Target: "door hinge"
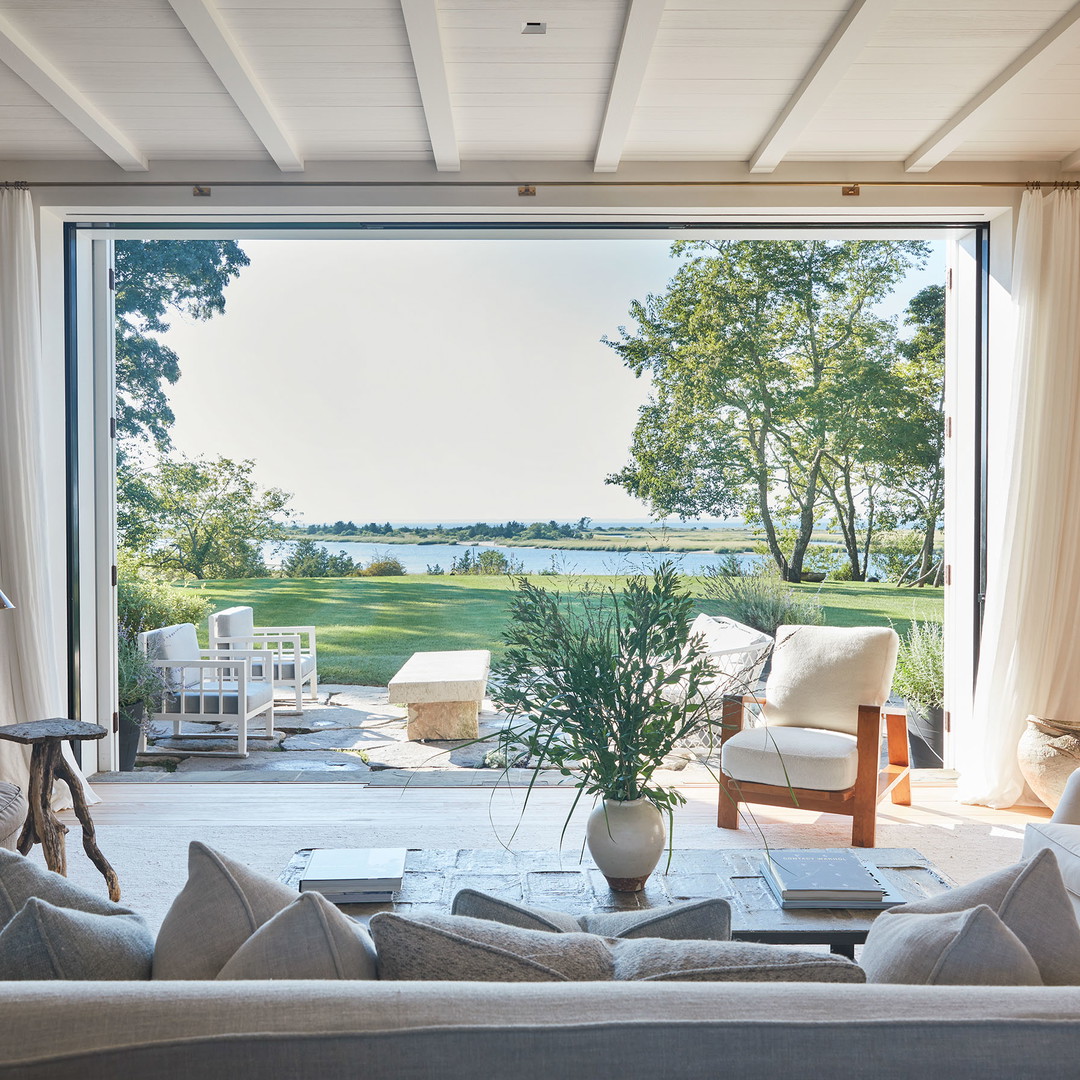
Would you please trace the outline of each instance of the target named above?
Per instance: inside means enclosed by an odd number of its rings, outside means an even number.
[[[951,565],[947,564],[944,569],[944,583],[946,586],[951,585]]]
[[[950,415],[945,418],[945,438],[952,438],[952,419]]]
[[[946,274],[946,284],[947,290],[952,290],[953,286],[953,269],[949,267]]]
[[[114,268],[110,267],[108,270],[108,287],[110,291],[115,291],[115,273]]]
[[[119,730],[119,716],[118,712],[114,711],[112,715],[112,729],[113,733],[117,733]]]
[[[114,563],[111,568],[111,583],[113,587],[117,586],[118,582],[118,572],[117,567]]]
[[[944,714],[944,731],[948,734],[951,730],[951,712],[945,709]]]
[[[109,435],[111,439],[115,439],[117,432],[117,425],[115,417],[110,417],[109,424]]]

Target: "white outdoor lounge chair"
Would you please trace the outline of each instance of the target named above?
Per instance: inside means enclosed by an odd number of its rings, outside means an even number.
[[[255,627],[252,607],[238,606],[211,615],[209,619],[209,639],[211,647],[227,651],[248,649],[257,655],[251,670],[255,678],[263,677],[263,658],[271,659],[273,684],[278,688],[291,688],[295,695],[296,713],[302,712],[303,699],[317,700],[316,630],[314,626],[281,626]]]
[[[199,649],[195,626],[187,622],[138,634],[138,646],[152,662],[164,672],[165,688],[157,707],[151,713],[151,721],[172,723],[175,737],[222,740],[231,736],[229,731],[197,732],[183,731],[183,723],[219,724],[232,718],[236,720],[237,756],[246,758],[248,738],[272,739],[274,734],[274,692],[272,680],[253,677],[252,666],[256,663],[263,667],[262,656],[240,650]],[[248,722],[265,715],[265,735],[248,736]]]

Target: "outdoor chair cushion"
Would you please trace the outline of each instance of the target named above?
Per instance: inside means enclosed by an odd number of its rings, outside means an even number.
[[[237,606],[218,613],[214,616],[219,639],[250,639],[254,634],[254,626],[253,609],[249,606]],[[245,644],[237,647],[250,647]]]
[[[264,877],[196,840],[189,845],[188,880],[168,911],[158,934],[153,965],[153,979],[215,979],[240,947],[263,925],[295,901],[296,893],[281,883]]]
[[[195,625],[190,623],[173,625],[146,632],[145,639],[147,657],[153,660],[185,660],[192,661],[200,658],[200,651]],[[182,678],[184,686],[197,686],[203,677],[200,669],[185,669],[179,667],[167,670],[166,678],[171,686],[179,687]]]
[[[855,783],[858,768],[857,739],[844,731],[828,731],[816,728],[762,726],[745,729],[734,734],[722,745],[721,764],[722,772],[738,781],[825,791],[844,791]]]
[[[547,931],[527,930],[479,919],[429,914],[408,918],[390,912],[373,915],[370,926],[377,950],[381,980],[429,980],[505,982],[610,981],[613,976],[613,957],[603,938],[583,933],[553,934]]]
[[[239,695],[237,682],[222,681],[219,687],[217,679],[203,683],[207,688],[202,693],[191,684],[182,692],[172,692],[164,696],[162,712],[168,714],[195,714],[238,715]],[[273,698],[273,687],[271,683],[259,681],[248,681],[245,702],[245,712],[250,712],[270,703]]]
[[[1021,941],[988,905],[982,904],[970,909],[937,913],[903,913],[911,906],[904,906],[874,920],[859,959],[869,982],[942,985],[1036,986],[1043,984],[1037,964]]]
[[[273,665],[273,680],[290,682],[295,679],[296,665],[294,661],[278,661],[274,660]],[[315,668],[315,657],[308,655],[303,655],[300,661],[301,679],[307,678]],[[264,665],[262,661],[257,659],[251,659],[251,673],[253,678],[258,679],[264,678]]]
[[[1044,985],[1080,985],[1080,930],[1053,852],[1044,848],[1028,860],[994,872],[975,881],[940,894],[890,910],[876,920],[874,926],[901,915],[929,914],[960,911],[987,904],[1024,946],[1036,965]]]
[[[872,627],[781,626],[777,631],[766,692],[765,720],[768,725],[819,728],[856,734],[859,705],[883,705],[889,698],[899,642],[896,632],[890,628]]]
[[[284,979],[354,979],[373,980],[377,978],[375,947],[366,930],[319,893],[310,892],[303,894],[257,929],[236,951],[217,975],[218,980]]]
[[[18,786],[10,783],[0,782],[0,847],[14,848],[26,818],[28,808],[26,800]]]
[[[652,938],[726,941],[730,939],[730,905],[722,898],[710,898],[643,910],[590,914],[576,917],[560,911],[530,907],[471,889],[463,889],[456,894],[452,906],[452,914],[493,921],[525,929],[553,932],[587,932],[611,938]]]

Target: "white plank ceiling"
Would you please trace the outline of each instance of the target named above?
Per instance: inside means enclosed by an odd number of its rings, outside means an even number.
[[[895,161],[913,173],[930,171],[942,162],[1049,162],[1080,171],[1080,4],[1068,0],[359,0],[0,0],[0,160],[112,161],[134,173],[171,161],[271,161],[287,173],[313,162],[429,162],[449,173],[469,162],[538,161],[588,162],[601,172],[631,161],[746,162],[748,172],[770,172],[784,163]],[[522,33],[526,22],[545,22],[547,33]]]

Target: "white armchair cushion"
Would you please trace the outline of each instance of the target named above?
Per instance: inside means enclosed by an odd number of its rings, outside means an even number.
[[[149,631],[139,637],[145,642],[146,655],[153,660],[193,661],[201,658],[195,625],[189,623],[170,626]],[[178,688],[182,685],[189,687],[201,685],[202,672],[191,668],[185,669],[179,665],[175,668],[166,669],[165,678],[170,686]]]
[[[216,638],[228,641],[234,639],[250,639],[254,634],[254,626],[253,609],[248,606],[238,606],[218,613],[212,617],[216,626]]]
[[[891,628],[867,627],[780,626],[777,633],[766,691],[765,719],[767,724],[826,729],[856,734],[859,705],[883,705],[890,695],[899,642],[897,634]]]
[[[722,745],[721,770],[737,781],[828,791],[846,790],[855,783],[858,768],[857,739],[846,732],[779,726],[748,728],[734,734]]]
[[[274,682],[292,682],[296,677],[296,664],[292,661],[284,661],[280,662],[275,660],[272,665]],[[315,669],[315,657],[308,655],[303,655],[300,659],[301,679],[306,678]],[[256,659],[251,660],[251,673],[253,678],[260,679],[265,678],[263,661]]]

